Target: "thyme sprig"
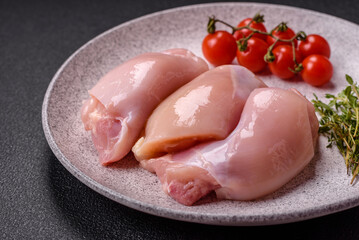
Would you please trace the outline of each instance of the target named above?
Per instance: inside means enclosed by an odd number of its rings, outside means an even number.
[[[320,122],[319,133],[321,133],[328,137],[328,141],[329,143],[327,147],[331,147],[335,144],[344,158],[348,174],[352,173],[351,185],[353,183],[359,172],[359,105],[358,101],[359,97],[359,90],[358,86],[349,75],[346,75],[346,80],[349,85],[336,96],[331,94],[326,94],[325,96],[330,102],[327,104],[318,99],[318,97],[314,94],[315,99],[312,100],[316,111],[321,117]]]

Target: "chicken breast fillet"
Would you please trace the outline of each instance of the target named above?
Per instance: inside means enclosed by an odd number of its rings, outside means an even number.
[[[191,205],[214,189],[218,197],[223,199],[244,200],[252,200],[273,192],[278,189],[298,174],[313,158],[317,139],[319,124],[312,104],[296,90],[286,90],[275,88],[259,88],[252,91],[245,105],[239,122],[235,129],[226,139],[197,145],[181,152],[147,160],[142,160],[141,164],[144,168],[157,174],[162,183],[164,191],[177,201],[186,205]]]
[[[149,118],[145,129],[144,136],[139,139],[132,150],[138,160],[158,157],[167,153],[175,152],[189,147],[197,143],[210,140],[220,140],[226,138],[229,134],[237,125],[245,103],[249,95],[255,88],[266,87],[264,83],[251,72],[247,69],[238,65],[225,65],[210,70],[202,74],[192,81],[183,86],[163,101],[154,111]]]
[[[99,154],[100,163],[106,165],[119,160],[129,153],[132,147],[138,138],[150,114],[160,102],[180,87],[189,82],[202,73],[208,70],[208,66],[206,62],[189,51],[184,49],[172,49],[159,53],[146,53],[138,56],[120,65],[109,72],[89,91],[90,97],[83,105],[81,112],[81,116],[86,130],[91,131],[93,142]]]

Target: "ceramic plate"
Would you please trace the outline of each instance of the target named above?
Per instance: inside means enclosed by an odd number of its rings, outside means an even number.
[[[345,73],[349,74],[355,79],[359,79],[357,38],[359,40],[359,29],[357,25],[335,17],[312,11],[285,6],[249,3],[218,3],[187,6],[151,14],[122,24],[104,33],[90,41],[72,55],[61,67],[52,80],[45,95],[42,112],[44,132],[51,148],[62,164],[77,178],[94,190],[126,206],[148,213],[172,219],[209,224],[226,225],[265,225],[292,222],[321,216],[353,207],[359,204],[358,185],[352,186],[342,158],[336,149],[326,149],[327,139],[320,137],[317,152],[310,164],[296,177],[276,192],[256,201],[218,201],[211,195],[190,207],[184,206],[174,201],[163,192],[159,181],[155,175],[140,168],[136,161],[130,153],[125,159],[110,167],[104,167],[99,164],[96,151],[91,141],[90,133],[85,131],[80,119],[80,110],[83,100],[88,98],[87,90],[97,83],[99,78],[115,66],[141,53],[179,47],[187,48],[202,57],[201,42],[206,33],[206,27],[208,16],[214,15],[234,25],[244,18],[254,16],[258,11],[266,16],[266,28],[271,29],[283,20],[296,31],[303,30],[308,34],[315,33],[325,36],[331,45],[331,61],[336,68],[331,83],[322,88],[314,88],[300,81],[283,81],[271,75],[260,76],[268,85],[284,88],[295,87],[311,100],[315,92],[321,99],[326,92],[337,93],[345,84]]]

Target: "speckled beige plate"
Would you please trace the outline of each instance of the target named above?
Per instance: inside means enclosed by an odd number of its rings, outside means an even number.
[[[284,81],[270,75],[261,76],[269,86],[276,86],[284,88],[295,87],[311,99],[314,92],[321,97],[327,92],[337,93],[345,84],[344,76],[346,72],[359,81],[358,58],[359,54],[356,45],[359,38],[359,29],[357,25],[335,17],[302,9],[275,5],[248,3],[220,3],[188,6],[151,14],[120,25],[104,33],[90,41],[72,55],[57,72],[50,84],[44,99],[42,116],[45,135],[53,152],[65,167],[80,180],[94,190],[126,206],[155,215],[179,220],[210,224],[227,225],[263,225],[284,223],[303,220],[328,214],[350,208],[359,205],[359,185],[351,186],[343,160],[336,149],[326,149],[326,138],[320,137],[316,155],[309,165],[296,177],[278,191],[259,200],[246,202],[234,201],[217,201],[214,196],[207,197],[194,206],[188,207],[179,204],[163,193],[160,183],[156,176],[140,168],[131,155],[112,167],[103,167],[98,162],[97,155],[90,138],[90,134],[84,131],[79,114],[82,101],[88,97],[87,90],[93,86],[102,75],[120,63],[143,52],[164,50],[168,48],[181,47],[187,48],[201,56],[201,41],[206,33],[207,16],[214,15],[235,25],[240,20],[261,11],[266,17],[266,25],[268,30],[284,20],[297,31],[304,30],[308,33],[317,33],[327,37],[332,49],[331,60],[336,69],[331,83],[322,88],[315,88],[299,81]]]

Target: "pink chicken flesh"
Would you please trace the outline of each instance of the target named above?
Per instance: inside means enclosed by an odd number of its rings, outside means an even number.
[[[226,138],[235,127],[238,122],[245,103],[249,95],[255,88],[267,86],[251,72],[245,68],[237,65],[226,65],[209,70],[202,74],[192,81],[183,86],[163,101],[154,111],[149,118],[146,126],[144,136],[140,138],[132,149],[137,160],[146,159],[162,156],[166,153],[179,151],[189,147],[199,142],[211,140],[220,140]]]
[[[244,107],[239,123],[232,133],[224,140],[199,144],[194,147],[178,153],[166,155],[162,157],[141,161],[141,165],[149,171],[156,172],[162,183],[164,191],[177,201],[186,205],[191,205],[211,191],[215,189],[217,197],[224,199],[243,200],[252,200],[273,192],[281,187],[299,173],[310,161],[314,155],[314,150],[316,143],[319,124],[312,104],[295,90],[285,90],[273,88],[260,88],[254,90],[250,95]]]
[[[108,73],[89,91],[90,97],[83,105],[81,112],[81,116],[86,130],[91,130],[93,142],[99,154],[100,161],[104,166],[116,161],[124,157],[129,152],[139,136],[150,114],[160,102],[180,87],[192,80],[202,73],[208,70],[208,66],[203,59],[199,58],[189,51],[184,49],[171,49],[160,53],[146,53],[138,56],[118,66]]]

